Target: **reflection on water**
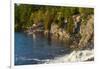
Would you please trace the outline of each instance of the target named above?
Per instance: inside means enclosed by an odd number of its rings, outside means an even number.
[[[15,32],[15,65],[19,65],[32,64],[39,64],[44,63],[44,62],[49,60],[52,59],[53,59],[58,56],[61,56],[69,52],[69,51],[63,46],[67,44],[64,44],[64,43],[60,41],[54,40],[51,39],[50,35],[47,36],[49,37],[46,37],[42,34],[35,34],[37,35],[33,34],[34,35],[30,36],[24,33],[20,32]]]

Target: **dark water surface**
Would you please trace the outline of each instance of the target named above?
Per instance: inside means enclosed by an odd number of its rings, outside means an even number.
[[[60,41],[60,42],[56,40],[50,40],[43,35],[44,34],[32,35],[30,36],[24,33],[20,32],[15,32],[15,65],[19,65],[34,64],[40,64],[45,63],[48,59],[48,61],[54,59],[56,57],[62,56],[63,55],[67,53],[68,53],[68,51],[65,47],[65,44],[64,43]]]

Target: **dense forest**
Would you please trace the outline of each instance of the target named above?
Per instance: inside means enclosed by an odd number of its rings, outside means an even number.
[[[54,23],[56,23],[60,28],[62,25],[62,21],[65,19],[67,19],[68,23],[68,28],[67,26],[66,31],[71,32],[73,27],[73,23],[74,25],[72,17],[74,15],[80,14],[82,17],[83,18],[85,19],[87,16],[87,15],[92,14],[94,13],[93,8],[87,8],[77,7],[73,7],[57,6],[49,6],[41,5],[43,6],[39,5],[35,5],[21,4],[15,4],[15,31],[24,31],[28,29],[28,28],[34,24],[41,22],[44,23],[45,30],[49,30],[51,28],[48,26],[52,26],[49,24]]]

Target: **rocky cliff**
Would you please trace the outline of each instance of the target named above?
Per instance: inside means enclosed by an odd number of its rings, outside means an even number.
[[[78,61],[76,62],[85,61],[93,61],[94,59],[94,50],[93,52],[94,48],[94,15],[87,15],[84,19],[84,16],[80,15],[76,15],[72,16],[73,21],[73,25],[71,33],[67,31],[67,29],[61,27],[60,28],[58,24],[54,23],[51,24],[51,29],[49,30],[42,29],[45,30],[41,32],[44,33],[45,36],[51,41],[60,41],[65,44],[66,47],[71,50],[71,53],[67,54],[62,57],[57,57],[53,60],[46,61],[46,63],[50,63],[54,62],[52,63],[61,62],[70,62],[68,61],[73,62],[74,62]],[[35,33],[30,32],[33,34]],[[40,31],[39,29],[38,33]],[[66,26],[68,26],[67,24]],[[38,28],[37,29],[38,31]]]
[[[50,35],[49,36],[53,41],[55,39],[60,40],[66,42],[66,45],[70,48],[75,49],[73,50],[77,49],[75,50],[82,49],[88,49],[93,48],[94,44],[94,16],[92,15],[87,15],[84,19],[84,16],[77,14],[79,15],[73,15],[72,17],[73,23],[73,27],[71,29],[73,30],[70,32],[68,32],[67,29],[60,27],[59,26],[59,25],[53,22],[51,25],[51,29],[49,30],[41,29],[43,30],[44,30],[43,32],[46,36]],[[68,25],[64,25],[64,26],[68,28]],[[37,29],[39,32],[40,30],[39,28],[39,31],[38,28],[37,27],[36,31]],[[69,23],[67,22],[67,24],[71,24]],[[43,25],[42,26],[43,28]],[[30,34],[30,31],[29,32]]]
[[[56,38],[57,39],[66,41],[66,42],[69,46],[70,48],[83,49],[88,48],[86,49],[91,48],[93,48],[94,44],[93,45],[94,41],[94,16],[92,15],[88,15],[84,20],[81,15],[74,15],[73,18],[74,24],[72,33],[66,32],[66,30],[62,28],[58,28],[60,27],[58,25],[53,23],[51,26],[51,30],[50,33],[52,34],[52,38]]]

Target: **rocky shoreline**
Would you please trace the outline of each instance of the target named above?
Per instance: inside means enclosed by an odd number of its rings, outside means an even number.
[[[77,24],[75,24],[75,26],[73,28],[73,33],[65,32],[67,31],[63,28],[59,28],[59,26],[57,24],[53,23],[51,25],[51,30],[46,30],[42,31],[38,29],[37,31],[40,32],[44,33],[45,36],[50,37],[51,40],[59,40],[64,41],[67,45],[68,47],[72,49],[72,52],[70,54],[66,54],[65,56],[58,57],[53,60],[51,60],[48,62],[45,63],[50,63],[54,62],[52,63],[61,62],[76,62],[85,61],[83,62],[88,61],[93,61],[94,59],[94,51],[93,53],[94,45],[94,29],[93,25],[94,17],[95,16],[91,15],[88,16],[86,21],[83,20],[85,19],[82,19],[80,15],[79,15],[75,17]],[[80,22],[79,29],[78,26],[78,22]],[[34,34],[33,30],[32,32],[27,32],[33,34]]]
[[[88,15],[86,19],[83,19],[81,15],[74,15],[73,18],[74,24],[72,32],[73,33],[67,32],[65,28],[60,28],[57,24],[53,23],[51,25],[51,29],[49,30],[44,30],[43,26],[40,22],[38,25],[33,24],[33,26],[26,32],[29,34],[34,34],[36,32],[40,32],[44,33],[44,35],[48,37],[48,34],[50,38],[51,36],[51,39],[55,39],[59,40],[66,41],[66,43],[70,46],[68,47],[75,49],[73,48],[78,49],[78,48],[81,49],[93,48],[94,44],[94,29],[93,22],[94,24],[93,20],[94,22],[94,16],[92,15]],[[40,27],[38,28],[34,30],[34,28],[37,28],[35,27]],[[91,48],[91,44],[93,44],[92,46]]]

